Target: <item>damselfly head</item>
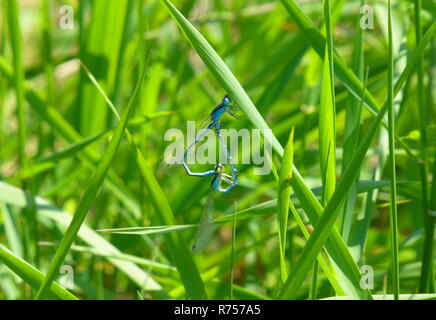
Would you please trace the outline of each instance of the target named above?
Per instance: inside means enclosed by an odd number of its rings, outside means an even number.
[[[231,103],[232,99],[229,97],[230,96],[226,94],[223,99],[222,102],[222,104],[229,105],[227,104]]]

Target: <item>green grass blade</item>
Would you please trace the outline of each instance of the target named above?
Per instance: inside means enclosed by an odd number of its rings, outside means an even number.
[[[54,131],[67,141],[71,143],[79,143],[85,139],[73,128],[73,127],[56,109],[49,105],[45,105],[39,94],[28,85],[26,85],[26,98],[33,110],[38,116],[49,124]],[[122,179],[110,170],[107,180],[105,182],[106,186],[113,192],[115,196],[119,198],[137,219],[141,216],[140,210],[136,200],[129,190],[126,187]],[[94,150],[84,149],[80,157],[84,164],[85,164],[94,170],[99,160],[99,156]],[[4,58],[0,56],[0,72],[11,82],[13,78],[13,70]]]
[[[10,39],[13,56],[14,76],[14,84],[16,99],[18,124],[19,146],[18,152],[20,167],[26,167],[27,159],[25,150],[26,144],[26,131],[25,100],[25,93],[24,84],[25,80],[23,62],[22,35],[19,20],[19,8],[17,0],[7,0],[6,5]]]
[[[269,127],[253,103],[244,90],[239,82],[219,55],[216,52],[207,41],[195,28],[173,5],[169,0],[160,0],[165,5],[169,12],[185,35],[198,54],[207,66],[209,70],[217,79],[226,91],[244,112],[252,123],[259,129],[269,130]],[[275,137],[272,137],[272,141],[268,141],[279,154],[283,155],[283,148]]]
[[[192,255],[185,241],[180,235],[170,233],[165,235],[165,241],[167,242],[171,255],[174,260],[174,265],[177,267],[189,298],[196,299],[204,299],[209,297],[206,291],[198,269],[195,264]],[[147,163],[141,151],[137,147],[134,149],[136,156],[136,160],[138,164],[146,186],[149,192],[153,204],[159,214],[159,221],[164,224],[171,225],[175,224],[175,218],[164,192],[157,181]]]
[[[139,266],[143,266],[148,268],[148,270],[153,271],[160,275],[169,276],[173,278],[177,278],[178,274],[177,269],[171,265],[163,264],[158,262],[132,255],[119,252],[115,252],[103,249],[96,246],[85,246],[73,245],[71,248],[72,251],[83,253],[90,253],[96,256],[107,258],[110,261],[122,261],[136,264]],[[139,286],[144,290],[151,290],[156,283],[153,283],[152,279],[148,278],[143,280]],[[43,246],[52,247],[56,245],[56,243],[45,242],[39,244]],[[144,282],[147,281],[152,284],[151,286],[143,287]],[[156,287],[160,288],[159,287],[158,283]]]
[[[352,182],[357,176],[358,171],[374,136],[381,121],[388,108],[388,103],[386,103],[372,123],[351,161],[327,206],[322,216],[319,220],[312,235],[306,245],[299,259],[292,270],[291,275],[286,282],[284,287],[280,295],[281,298],[285,298],[292,297],[300,286],[307,274],[308,270],[327,239],[334,225],[338,213],[338,209],[345,199],[344,196]],[[401,87],[401,82],[405,80],[404,77],[400,77],[395,87],[398,90],[393,90],[392,99]],[[416,57],[416,51],[403,73],[402,76],[406,73],[410,72],[410,64],[417,63],[413,57]],[[434,23],[431,30],[427,31],[427,36],[434,31]]]
[[[0,209],[2,216],[4,231],[6,240],[9,247],[17,256],[22,257],[24,251],[23,247],[23,243],[24,243],[19,230],[17,220],[12,210],[9,206],[5,204],[1,204]]]
[[[380,111],[377,117],[373,120],[371,125],[352,159],[331,199],[318,222],[312,235],[306,245],[301,255],[299,260],[291,271],[291,275],[288,279],[281,293],[280,298],[292,297],[304,279],[309,269],[325,241],[326,241],[333,226],[338,213],[338,209],[344,200],[344,195],[352,182],[356,177],[361,164],[382,119],[388,108],[387,102]],[[424,49],[435,29],[433,23],[431,28],[427,32],[419,46],[419,51],[415,51],[411,59],[394,87],[392,99],[397,94],[405,80],[405,75],[410,75],[411,69],[416,63],[418,54]]]
[[[333,227],[341,205],[345,199],[346,192],[354,179],[356,178],[358,171],[380,123],[387,109],[385,106],[373,121],[354,156],[326,207],[323,214],[319,219],[311,236],[307,242],[297,262],[291,270],[290,275],[281,292],[280,298],[292,298],[304,280],[313,263],[329,235]],[[353,280],[359,282],[359,277]]]
[[[24,178],[29,178],[55,167],[56,163],[64,159],[76,157],[80,157],[80,153],[83,152],[86,147],[107,137],[113,133],[113,128],[85,139],[79,142],[69,145],[61,150],[55,151],[47,155],[39,157],[33,161],[33,163],[26,168],[17,173],[18,176]],[[132,119],[128,124],[128,128],[136,128],[154,119],[167,116],[173,114],[170,112],[158,112],[156,113]]]
[[[42,36],[43,38],[42,54],[44,61],[45,76],[46,86],[46,99],[49,105],[53,106],[55,102],[55,85],[54,70],[52,52],[53,48],[52,44],[52,40],[51,9],[51,4],[50,0],[43,0],[41,7]]]
[[[394,139],[395,127],[394,100],[393,78],[394,66],[392,35],[391,8],[390,0],[389,0],[388,5],[388,78],[387,85],[388,95],[387,99],[388,117],[389,141],[389,153],[390,175],[391,182],[390,199],[390,229],[391,241],[392,263],[392,281],[395,300],[399,299],[400,288],[399,279],[400,279],[399,272],[399,264],[398,257],[399,253],[398,248],[398,228],[397,205],[397,190],[396,175],[395,152],[395,137]]]
[[[330,266],[331,265],[325,257],[321,254],[319,254],[316,263],[321,267],[337,295],[343,295],[344,291],[339,283],[335,274]],[[306,240],[309,239],[310,235],[307,229],[297,211],[292,202],[290,202],[290,208],[297,223]],[[315,291],[316,291],[314,287],[311,292],[311,298],[315,299],[316,294]],[[314,279],[313,284],[316,284],[316,279]],[[313,277],[316,278],[318,277]]]
[[[91,66],[93,72],[102,82],[105,89],[111,96],[116,90],[115,86],[119,70],[119,60],[125,47],[122,44],[124,31],[128,22],[127,18],[128,14],[129,0],[112,1],[100,0],[95,0],[93,4],[92,16],[90,25],[87,31],[87,40],[86,53],[83,58],[84,63]],[[108,112],[104,105],[104,101],[94,89],[92,84],[85,82],[79,93],[81,110],[80,114],[81,120],[81,133],[85,136],[103,131],[106,127],[108,120]],[[110,36],[111,37],[102,37],[102,30]]]
[[[434,230],[434,222],[432,217],[428,215],[429,204],[428,201],[428,177],[427,152],[428,140],[426,127],[427,115],[425,101],[424,73],[423,58],[423,54],[421,54],[417,64],[417,81],[419,120],[419,129],[420,133],[419,148],[419,153],[420,161],[419,161],[421,181],[423,212],[423,218],[425,226],[425,230],[426,234],[423,249],[421,275],[419,287],[421,293],[428,293],[430,288],[430,284],[432,281],[432,276],[433,262],[432,258]],[[415,22],[416,44],[420,43],[422,36],[422,27],[421,16],[422,0],[415,0]]]
[[[336,172],[335,165],[336,159],[335,155],[336,145],[336,129],[335,87],[334,75],[333,52],[333,38],[330,13],[330,0],[324,0],[324,14],[327,38],[324,58],[323,77],[321,91],[319,119],[319,140],[321,176],[323,185],[322,205],[326,205],[334,191],[336,182]]]
[[[366,83],[364,83],[362,94],[360,101],[354,97],[350,95],[346,107],[346,114],[344,132],[343,152],[342,161],[342,171],[345,171],[346,167],[354,152],[359,141],[360,125],[363,101],[365,100],[364,95],[364,91],[366,88]],[[364,58],[363,47],[364,33],[360,25],[360,15],[356,20],[355,27],[356,33],[354,45],[353,60],[352,69],[361,82],[364,80],[363,70],[364,66]],[[341,217],[340,216],[341,233],[345,241],[348,240],[353,219],[353,209],[355,205],[357,184],[353,184],[350,190],[349,195],[344,204],[344,210]],[[365,0],[360,1],[360,7],[364,6]]]
[[[52,281],[59,283],[66,268],[74,268],[74,286],[64,288],[81,299],[315,299],[393,300],[393,225],[391,212],[398,211],[398,277],[401,285],[397,299],[434,299],[436,283],[434,279],[436,200],[435,164],[436,68],[436,24],[432,1],[415,0],[383,2],[359,0],[284,0],[255,4],[242,1],[186,1],[82,0],[58,6],[51,0],[30,1],[0,0],[0,204],[0,244],[43,274],[38,285],[30,285],[0,260],[0,299],[33,299],[50,272],[55,254],[70,229],[91,180],[103,158],[143,70],[147,70],[118,149],[92,203]],[[215,202],[215,224],[219,232],[204,255],[194,255],[191,246],[210,185],[210,178],[190,178],[181,165],[166,167],[162,157],[191,134],[192,121],[206,118],[225,93],[230,95],[241,119],[224,114],[220,120],[239,173],[238,186],[228,195],[219,195]],[[20,128],[16,92],[16,72],[10,20],[15,19],[22,35],[21,46],[26,133],[25,144],[20,143]],[[212,169],[214,159],[210,147],[219,142],[213,134],[195,146],[197,163],[191,167],[196,171]],[[291,163],[285,167],[288,146],[290,131],[294,128]],[[24,144],[27,166],[20,164],[19,151]],[[281,186],[280,168],[292,177]],[[395,200],[391,200],[391,176],[395,174]],[[16,1],[15,18],[8,13],[11,1]],[[42,298],[57,299],[48,289]],[[259,168],[270,169],[271,174],[259,175]],[[389,106],[388,91],[394,106]]]
[[[135,235],[141,235],[160,234],[177,231],[194,228],[198,225],[191,224],[193,225],[178,225],[170,226],[172,225],[157,226],[135,227],[117,228],[105,229],[101,229],[97,230],[98,232],[118,234]]]
[[[373,193],[375,189],[369,190],[366,198],[366,202],[364,218],[360,219],[353,219],[353,210],[358,193],[359,185],[358,180],[359,172],[355,182],[351,187],[349,195],[345,201],[343,215],[341,223],[341,232],[344,238],[352,249],[353,250],[356,261],[360,261],[361,254],[363,254],[363,244],[365,243],[367,232],[367,227],[371,220],[371,212]],[[346,149],[344,144],[343,171],[345,170],[347,165],[351,159],[353,154],[356,150],[356,147],[358,142],[360,127],[360,119],[353,119],[356,121],[352,127],[356,128],[358,130],[357,134],[350,134],[348,141],[350,144],[354,138],[358,140],[354,141],[355,145],[349,145]],[[356,100],[360,114],[364,98],[360,102]],[[364,82],[364,86],[366,89],[368,76],[368,70]],[[378,183],[373,179],[371,183]],[[350,118],[354,118],[353,117],[350,112]],[[357,105],[352,103],[352,107]],[[358,116],[355,113],[354,116]]]
[[[231,255],[230,262],[229,281],[229,285],[230,289],[229,294],[229,300],[233,300],[234,294],[234,269],[235,257],[236,237],[236,214],[234,214],[233,222],[232,235],[232,240]],[[237,208],[237,204],[235,202],[235,213]]]
[[[165,235],[165,239],[167,243],[175,264],[179,271],[188,296],[193,299],[205,299],[209,297],[202,280],[198,269],[196,266],[191,253],[184,239],[179,234],[168,232],[173,230],[166,229]],[[146,186],[151,196],[152,201],[159,215],[159,219],[162,224],[166,224],[170,226],[175,224],[175,218],[167,199],[164,193],[150,168],[144,156],[139,147],[128,130],[126,134],[135,154],[135,158]],[[120,117],[114,105],[98,82],[88,69],[82,64],[88,76],[103,98],[109,106],[110,109],[114,114],[116,118]]]
[[[325,27],[327,40],[324,56],[319,115],[319,146],[320,168],[323,191],[321,199],[321,204],[325,206],[334,192],[336,181],[336,118],[335,95],[334,63],[333,58],[334,49],[333,42],[333,35],[331,17],[330,0],[325,0],[323,5],[324,11]],[[315,300],[317,295],[318,261],[314,261],[312,284],[310,294],[311,299]]]
[[[87,138],[79,142],[69,145],[65,148],[61,150],[56,151],[50,154],[37,158],[34,162],[39,164],[46,162],[56,162],[66,158],[70,158],[74,157],[81,151],[87,147],[95,142],[107,137],[111,131],[105,131],[89,138]]]
[[[352,183],[352,180],[356,179],[358,171],[361,165],[367,151],[388,108],[388,101],[373,121],[351,161],[334,193],[317,224],[298,261],[291,271],[291,275],[288,279],[281,293],[280,298],[292,297],[301,284],[314,260],[328,237],[334,225],[338,213],[338,209],[343,202],[347,191]],[[414,54],[397,82],[393,91],[392,99],[397,94],[405,80],[404,75],[409,74],[412,65],[416,64],[418,52],[415,51]],[[434,22],[432,28],[427,31],[426,35],[429,38],[423,37],[423,42],[418,46],[422,52],[423,47],[424,40],[428,43],[430,36],[434,31]]]
[[[46,276],[24,260],[17,256],[12,252],[7,249],[7,248],[0,244],[0,261],[4,263],[5,265],[22,279],[28,283],[32,288],[37,289],[43,281]],[[65,300],[77,300],[79,299],[65,289],[61,287],[58,283],[52,282],[50,287],[47,293],[50,298]]]
[[[387,110],[387,102],[373,121],[366,134],[362,140],[334,193],[317,224],[313,233],[309,239],[298,261],[292,270],[284,287],[281,292],[280,297],[285,298],[292,297],[300,286],[325,241],[326,241],[333,227],[338,213],[338,209],[344,200],[344,196],[355,178],[367,151]],[[418,59],[419,55],[431,38],[436,29],[436,23],[433,23],[429,30],[428,30],[409,61],[405,69],[399,78],[394,88],[394,96],[398,93],[407,78],[411,73]],[[360,278],[359,274],[354,273],[354,283],[357,284]],[[331,236],[335,237],[335,228]],[[350,256],[347,260],[352,259]]]
[[[122,139],[128,122],[134,111],[135,101],[138,91],[139,85],[137,85],[117,127],[114,132],[114,136],[108,146],[106,152],[93,175],[76,211],[73,219],[53,259],[46,277],[43,283],[36,294],[35,299],[39,299],[43,298],[46,291],[50,285],[58,271],[60,266],[69,250],[82,224],[93,201],[98,193],[113,161]]]
[[[224,62],[206,40],[172,4],[166,0],[161,0],[175,20],[201,58],[212,73],[245,113],[254,126],[260,129],[268,129],[268,126],[240,84]],[[336,229],[333,232],[332,245],[327,249],[331,255],[333,259],[337,261],[337,266],[341,267],[340,277],[343,277],[346,289],[351,295],[358,293],[356,296],[367,296],[367,291],[360,289],[357,285],[358,281],[353,285],[349,285],[351,279],[356,279],[360,274],[356,264],[349,253],[346,245],[340,236]],[[322,207],[315,196],[307,186],[294,164],[292,175],[293,173],[292,185],[303,207],[311,220],[315,223],[322,212]],[[283,156],[284,150],[274,135],[271,142],[274,149],[280,156]]]
[[[28,167],[28,158],[26,154],[27,126],[25,104],[25,73],[24,73],[22,36],[19,17],[20,11],[18,1],[14,0],[8,0],[6,3],[6,16],[8,21],[10,40],[13,58],[14,76],[13,81],[16,99],[16,110],[18,122],[18,160],[20,168],[24,169]],[[24,217],[24,239],[27,244],[24,248],[25,258],[32,263],[37,262],[38,252],[36,244],[37,240],[37,234],[34,213],[32,209],[27,210],[23,210],[22,214]],[[25,188],[29,188],[29,181],[23,180],[21,185]]]
[[[162,0],[192,45],[213,74],[241,107],[254,125],[261,129],[267,128],[266,124],[236,79],[222,60],[203,37],[177,10],[169,1]],[[340,277],[345,277],[345,282],[348,290],[357,296],[369,298],[369,291],[359,288],[360,273],[357,266],[336,229],[334,229],[332,237],[332,243],[325,245],[328,251],[336,261],[341,261],[335,266],[341,268]],[[293,187],[295,191],[300,199],[302,206],[306,208],[310,219],[316,221],[322,212],[322,208],[317,200],[304,183],[303,179],[294,166],[293,175]],[[335,57],[335,65],[351,79],[354,80],[349,84],[356,89],[355,95],[359,97],[362,90],[362,85],[355,75],[346,68],[344,64],[338,63]],[[395,88],[395,95],[399,91],[402,85],[412,71],[417,58],[416,57],[416,51],[397,82]],[[376,131],[379,122],[384,118],[379,116],[387,111],[385,105],[374,120],[373,125],[368,132],[371,137],[364,150],[362,157],[363,158]],[[435,30],[434,22],[427,34],[427,38],[420,44],[421,50],[430,39],[431,35]],[[272,146],[281,156],[283,153],[283,149],[273,136]],[[349,182],[346,178],[342,182],[343,188],[342,193],[347,191]],[[366,99],[371,102],[375,102],[369,92],[365,91],[367,95]],[[361,160],[357,160],[358,162],[354,170],[358,170]],[[334,216],[333,206],[329,209]],[[326,239],[321,239],[322,244]],[[321,43],[325,46],[325,41]],[[342,198],[338,194],[337,198]],[[326,234],[328,237],[329,230]]]
[[[399,296],[399,300],[436,300],[436,294],[402,294]],[[387,295],[383,294],[384,295],[373,295],[375,301],[376,300],[395,300],[394,295],[388,294]],[[335,297],[322,299],[325,300],[349,300],[349,297],[345,296],[339,297],[341,296],[337,296]]]
[[[291,191],[291,186],[290,182],[292,178],[293,154],[293,146],[294,128],[292,128],[285,149],[280,171],[278,183],[277,210],[277,220],[279,239],[279,243],[280,271],[282,282],[286,282],[287,276],[285,261],[286,239],[287,224]]]
[[[362,90],[364,93],[364,105],[375,117],[380,108],[377,102],[370,92],[363,87],[363,83],[359,79],[346,64],[340,56],[334,51],[334,62],[336,75],[341,79],[344,85],[355,98],[360,99]],[[293,0],[281,0],[282,3],[291,17],[299,27],[306,37],[307,40],[320,57],[322,59],[324,59],[326,40],[321,33],[310,19]],[[413,153],[407,145],[396,135],[395,136],[399,143],[411,157]],[[382,124],[386,129],[388,125],[386,122],[382,120]]]
[[[78,233],[77,237],[90,246],[92,250],[99,252],[101,256],[107,256],[107,260],[128,277],[139,287],[149,292],[154,298],[169,298],[169,296],[163,292],[162,287],[148,274],[146,270],[142,270],[138,265],[138,261],[122,259],[117,258],[122,253],[109,242],[103,238],[93,230],[84,224],[82,224]],[[72,220],[71,215],[57,208],[53,207],[47,210],[42,205],[42,209],[38,210],[40,221],[44,218],[54,222],[62,230],[66,230],[71,223]]]
[[[326,39],[310,19],[293,0],[281,0],[282,3],[291,17],[305,35],[307,40],[320,57],[322,59],[324,58],[326,45]],[[363,88],[362,84],[356,76],[346,65],[337,53],[334,53],[334,59],[335,71],[337,75],[344,83],[347,88],[355,97],[359,98]],[[366,105],[372,113],[376,113],[378,109],[380,109],[376,101],[369,91],[365,91]]]
[[[121,254],[118,249],[85,224],[82,224],[78,233],[78,238],[90,246],[92,251],[98,251],[100,256],[107,256],[110,263],[111,263],[133,281],[136,285],[150,291],[153,296],[160,297],[159,293],[162,289],[159,284],[154,281],[150,276],[133,263],[137,261],[122,261],[116,258]],[[49,225],[46,221],[55,222],[59,229],[66,230],[71,223],[72,215],[54,206],[48,201],[42,198],[31,195],[18,188],[0,181],[0,201],[8,205],[20,208],[26,208],[29,204],[27,199],[31,198],[36,206],[37,218],[39,222],[45,225]]]
[[[435,226],[436,222],[436,179],[433,179],[431,187],[431,190],[428,215],[430,215],[430,223],[433,228],[432,231],[429,232],[428,237],[431,237],[431,239],[434,239]],[[428,260],[432,261],[434,254],[434,246],[433,242],[429,241],[423,245],[425,246],[424,251],[428,256],[429,254]],[[428,284],[429,291],[434,290],[434,273],[431,268],[429,272],[430,274]],[[436,177],[436,149],[435,154],[433,160],[433,177]]]

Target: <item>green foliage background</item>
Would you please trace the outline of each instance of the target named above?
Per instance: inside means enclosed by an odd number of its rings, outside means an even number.
[[[434,213],[436,209],[435,152],[435,4],[431,1],[392,1],[390,22],[387,1],[265,1],[235,0],[194,1],[138,0],[26,1],[6,0],[1,2],[0,39],[0,299],[54,298],[59,299],[224,299],[417,298],[435,298],[434,273]],[[216,195],[215,210],[219,227],[205,253],[193,256],[190,247],[210,186],[210,180],[188,177],[181,166],[166,168],[161,162],[167,144],[163,136],[168,128],[185,129],[186,120],[202,121],[220,101],[228,92],[244,114],[241,120],[224,119],[224,128],[273,129],[273,173],[265,176],[253,175],[253,165],[238,164],[240,184],[228,195]],[[64,290],[58,269],[64,264],[74,267],[74,287]],[[374,272],[374,289],[361,288],[359,267],[369,265]],[[369,5],[374,19],[374,29],[360,29],[362,5]],[[74,28],[65,30],[60,27],[66,13],[60,10],[64,4],[73,8]]]

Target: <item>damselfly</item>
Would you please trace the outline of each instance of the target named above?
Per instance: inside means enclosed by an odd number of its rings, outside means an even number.
[[[214,211],[213,199],[215,191],[222,193],[227,194],[237,185],[237,171],[232,171],[232,175],[226,174],[224,171],[224,167],[219,163],[215,168],[210,190],[207,198],[204,210],[197,229],[192,250],[195,253],[199,253],[203,251],[209,242],[214,231],[216,227],[213,222],[214,218],[213,210]],[[223,188],[222,183],[225,182],[227,186]]]
[[[236,178],[236,173],[237,171],[232,161],[231,153],[228,151],[227,146],[221,134],[221,129],[222,125],[221,121],[218,121],[214,126],[215,132],[218,138],[219,143],[225,155],[227,162],[230,166],[232,173]],[[212,176],[216,174],[216,169],[202,172],[194,172],[188,167],[187,162],[187,157],[189,150],[194,144],[194,143],[187,147],[185,151],[184,156],[182,163],[183,166],[188,175],[193,176],[205,177]]]
[[[176,163],[181,163],[183,164],[188,175],[195,176],[205,177],[214,175],[215,170],[210,170],[203,172],[192,172],[188,167],[186,163],[187,159],[188,152],[192,149],[192,147],[202,140],[210,130],[215,130],[218,136],[220,127],[221,129],[221,122],[220,120],[223,114],[227,113],[233,117],[239,119],[238,115],[234,113],[235,106],[231,105],[232,99],[227,95],[225,95],[220,104],[214,108],[209,116],[198,125],[195,129],[195,135],[194,141],[189,144],[186,148],[182,159],[175,157],[171,162],[170,160],[169,165],[172,165]],[[220,137],[220,144],[223,144],[223,139]],[[184,142],[183,140],[180,142]]]

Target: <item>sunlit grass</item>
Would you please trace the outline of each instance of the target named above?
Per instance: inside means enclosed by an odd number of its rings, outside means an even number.
[[[434,215],[436,200],[435,166],[436,140],[433,82],[436,28],[429,5],[421,0],[392,2],[388,11],[388,2],[354,1],[245,1],[243,5],[230,1],[199,2],[193,1],[73,1],[74,28],[61,29],[58,3],[42,0],[31,6],[15,0],[1,2],[0,47],[0,299],[118,299],[342,299],[435,299],[434,272]],[[217,232],[203,254],[192,255],[191,246],[210,186],[210,179],[187,176],[181,165],[168,168],[161,163],[167,142],[163,134],[170,128],[186,129],[186,120],[204,120],[227,92],[244,115],[238,120],[223,118],[223,128],[272,129],[272,135],[263,137],[273,148],[271,173],[263,176],[254,174],[254,164],[240,164],[245,152],[236,155],[239,185],[228,195],[217,195],[215,202]],[[61,288],[60,266],[68,265],[74,269],[74,288]],[[360,8],[367,3],[373,9],[374,29],[363,29]],[[362,286],[362,265],[373,271],[374,288]]]

